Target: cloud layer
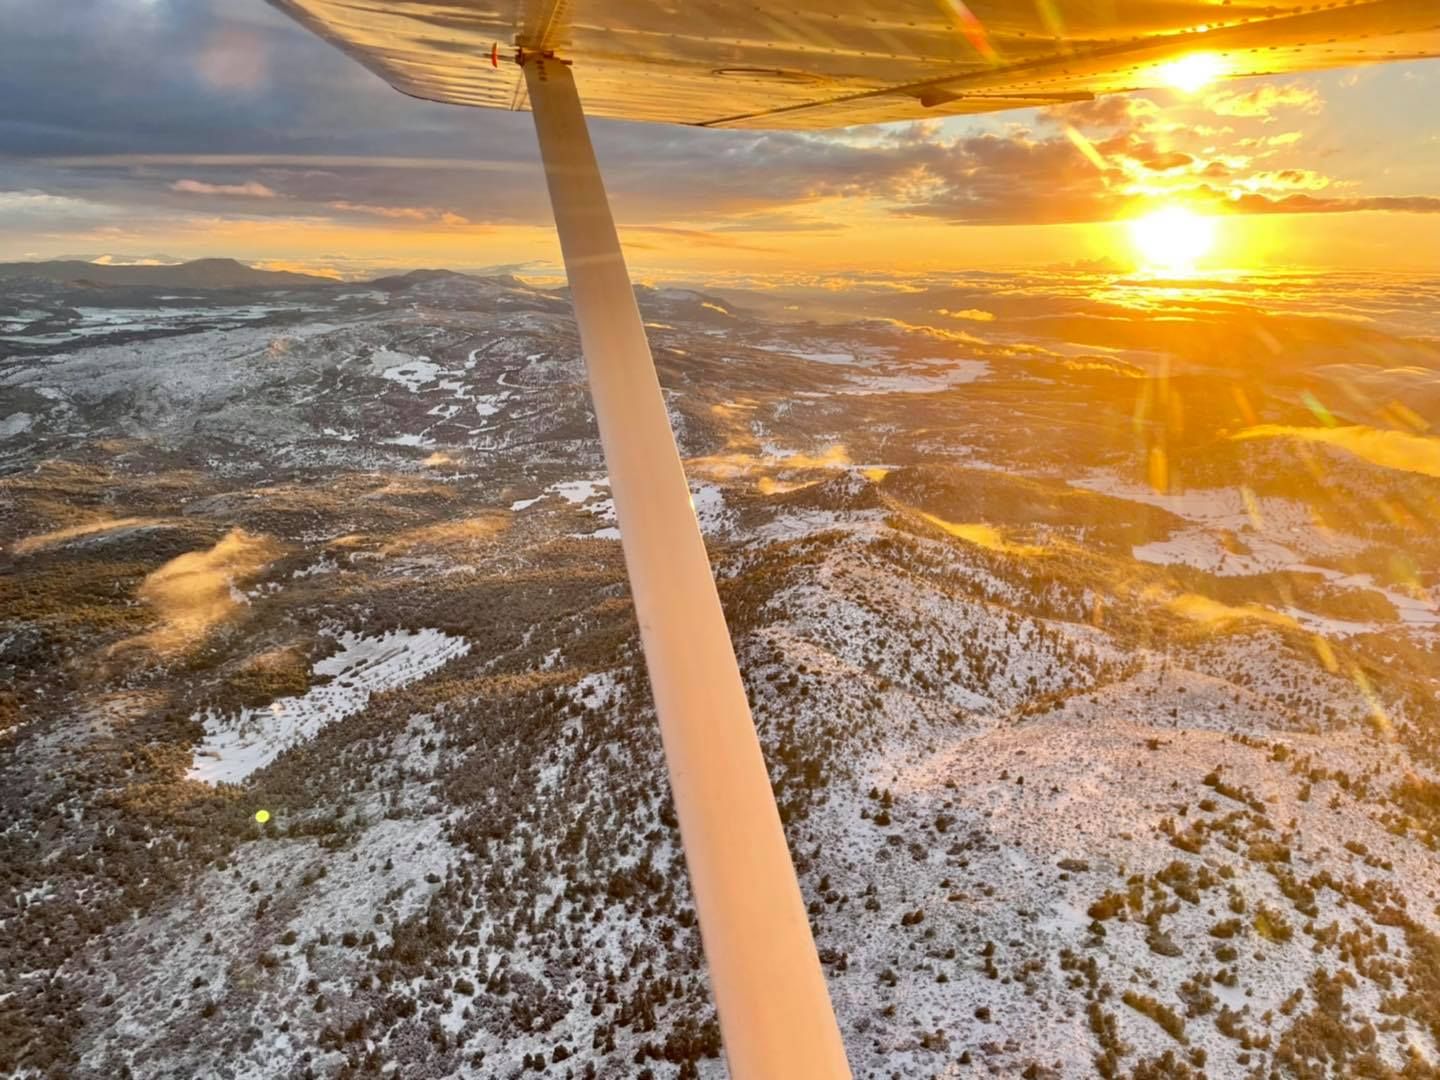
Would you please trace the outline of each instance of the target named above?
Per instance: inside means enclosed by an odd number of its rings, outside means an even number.
[[[545,225],[549,218],[528,116],[454,108],[406,98],[266,5],[199,0],[190,3],[9,0],[0,51],[0,95],[24,105],[0,115],[0,158],[6,162],[0,224],[42,239],[125,221],[117,236],[138,236],[180,222],[202,230],[215,221],[285,221],[403,231]],[[1391,190],[1377,169],[1372,184],[1334,154],[1331,105],[1318,80],[1233,83],[1188,99],[1165,94],[1124,97],[984,118],[822,133],[705,131],[637,124],[596,123],[596,139],[620,219],[674,245],[683,230],[710,237],[751,232],[796,234],[844,228],[857,209],[893,220],[1000,226],[1109,221],[1161,200],[1241,214],[1434,213],[1440,197],[1425,190]]]

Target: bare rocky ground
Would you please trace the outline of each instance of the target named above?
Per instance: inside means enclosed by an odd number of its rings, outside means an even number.
[[[858,288],[847,311],[798,289],[788,312],[740,291],[642,290],[641,296],[847,1048],[857,1076],[1433,1077],[1440,1048],[1439,481],[1404,456],[1295,434],[1327,399],[1341,431],[1374,430],[1394,388],[1344,414],[1334,389],[1440,369],[1418,317],[1317,332],[1317,285],[1290,284],[1268,312],[1146,294],[1141,284],[985,279],[936,283],[906,300]],[[22,1076],[722,1076],[725,1070],[567,299],[519,280],[428,273],[362,285],[190,290],[5,281],[0,376],[0,1072]],[[1399,311],[1399,286],[1343,285]],[[961,328],[940,311],[999,311],[999,318]],[[1356,354],[1405,361],[1356,373]],[[1266,340],[1263,370],[1242,358]]]

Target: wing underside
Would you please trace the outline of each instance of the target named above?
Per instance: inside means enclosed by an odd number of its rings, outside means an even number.
[[[804,129],[974,113],[1075,100],[1158,85],[1166,64],[1199,51],[1209,55],[1225,77],[1271,74],[1440,55],[1440,3],[1435,0],[1349,0],[1284,8],[1265,0],[969,0],[797,0],[775,5],[720,0],[299,0],[270,1],[352,55],[399,90],[416,97],[449,103],[517,110],[529,108],[521,70],[508,60],[518,48],[547,52],[575,62],[575,79],[592,116],[722,127]]]

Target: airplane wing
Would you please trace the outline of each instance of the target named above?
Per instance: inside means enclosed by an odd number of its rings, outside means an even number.
[[[716,127],[805,129],[930,118],[1057,103],[1165,84],[1168,66],[1201,53],[1217,77],[1238,77],[1440,56],[1440,3],[1435,0],[1339,0],[1291,5],[1270,0],[804,0],[774,5],[717,0],[270,0],[408,95],[446,103],[516,110],[529,109],[525,76],[512,60],[518,48],[576,61],[575,79],[589,116]]]

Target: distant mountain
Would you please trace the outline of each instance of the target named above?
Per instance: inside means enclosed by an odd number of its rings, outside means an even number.
[[[426,269],[422,268],[403,273],[399,273],[376,278],[366,283],[373,287],[390,290],[407,288],[412,285],[436,281],[458,280],[473,276],[446,269]]]
[[[228,288],[284,287],[325,284],[334,284],[331,278],[286,271],[270,271],[253,268],[230,258],[208,258],[171,265],[110,265],[76,260],[0,263],[0,278],[35,278],[64,283],[74,282],[105,286],[146,286],[219,289]]]

